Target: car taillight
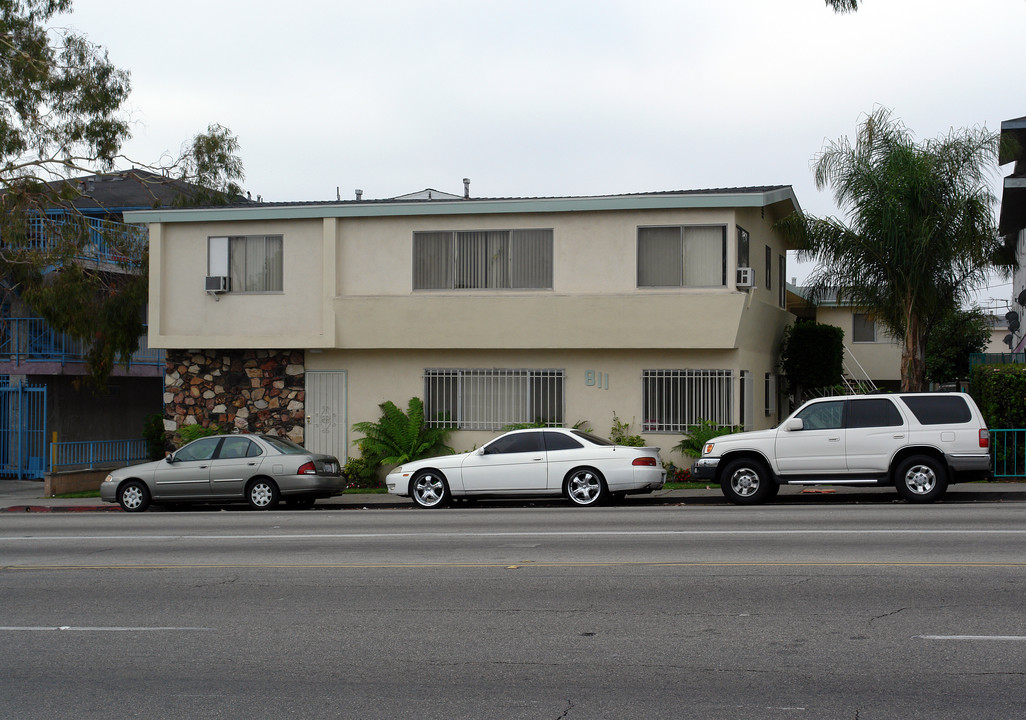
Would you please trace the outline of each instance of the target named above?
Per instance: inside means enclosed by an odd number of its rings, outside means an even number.
[[[979,446],[982,448],[989,448],[989,430],[985,428],[979,430]]]
[[[299,468],[297,474],[316,474],[316,467],[312,461],[303,464]]]
[[[640,457],[633,460],[632,465],[637,466],[656,466],[657,462],[655,458],[649,457]]]

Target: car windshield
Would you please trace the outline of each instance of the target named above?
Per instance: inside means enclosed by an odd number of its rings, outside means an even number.
[[[595,445],[604,446],[611,446],[615,444],[610,441],[592,434],[577,430],[570,431],[575,435],[582,438]]]
[[[304,454],[308,452],[306,449],[286,439],[274,436],[262,435],[261,438],[279,452],[286,455],[297,454]]]

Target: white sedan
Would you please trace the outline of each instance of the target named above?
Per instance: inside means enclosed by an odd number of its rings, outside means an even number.
[[[437,457],[406,463],[393,469],[386,478],[388,493],[411,497],[416,505],[425,508],[436,508],[446,505],[451,499],[496,496],[564,496],[577,506],[592,506],[612,497],[621,497],[629,493],[650,492],[663,486],[666,474],[657,449],[621,446],[582,431],[558,428],[512,430],[472,452]]]

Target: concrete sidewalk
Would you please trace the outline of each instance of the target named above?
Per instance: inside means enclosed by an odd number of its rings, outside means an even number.
[[[0,479],[0,512],[122,512],[117,504],[103,502],[96,498],[44,498],[42,481]],[[817,486],[813,487],[785,486],[771,504],[842,503],[884,503],[901,502],[893,488],[881,487],[858,488],[837,486]],[[952,485],[940,503],[986,503],[1009,502],[1026,503],[1026,482],[990,482]],[[648,495],[629,496],[623,506],[686,505],[729,505],[717,486],[711,486],[703,489],[661,490]],[[408,499],[386,494],[364,493],[351,493],[317,501],[315,509],[322,510],[413,508],[413,503]],[[486,504],[497,507],[522,505],[526,503],[554,504],[560,501],[545,499],[519,499],[515,500],[485,500]],[[209,505],[210,509],[246,509],[245,503],[229,505]],[[153,510],[161,510],[160,506],[154,506]]]

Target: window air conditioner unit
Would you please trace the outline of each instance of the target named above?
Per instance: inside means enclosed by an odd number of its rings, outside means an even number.
[[[224,276],[206,276],[205,281],[205,290],[209,293],[225,293],[228,289],[228,277]]]
[[[749,267],[738,267],[736,270],[736,288],[750,288],[753,286],[754,276],[753,269]]]

